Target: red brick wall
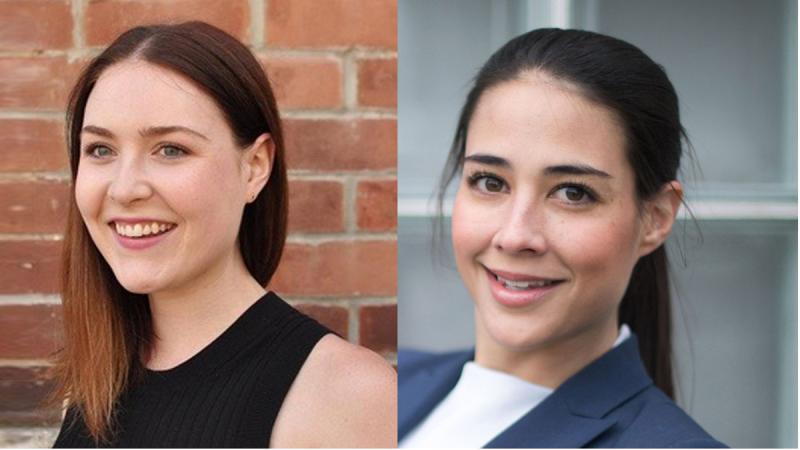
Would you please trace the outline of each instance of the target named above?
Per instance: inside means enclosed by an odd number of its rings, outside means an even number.
[[[0,444],[50,445],[59,414],[36,408],[48,386],[42,376],[49,354],[59,346],[58,258],[68,192],[69,177],[62,128],[66,96],[81,66],[123,30],[140,23],[200,19],[217,25],[248,44],[267,68],[285,121],[290,182],[290,234],[285,256],[271,288],[348,339],[374,349],[393,362],[396,350],[396,4],[394,0],[0,0]]]

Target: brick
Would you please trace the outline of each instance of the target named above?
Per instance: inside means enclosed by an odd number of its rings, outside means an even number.
[[[149,1],[127,0],[107,0],[89,3],[85,13],[86,43],[91,46],[106,45],[110,43],[120,34],[128,29],[138,25],[157,23],[177,23],[190,20],[198,20],[207,22],[229,33],[243,42],[249,42],[249,9],[248,0],[153,0]]]
[[[358,103],[363,106],[396,108],[397,104],[397,60],[394,58],[390,59],[363,59],[358,61]]]
[[[0,359],[48,358],[59,348],[61,341],[61,322],[60,305],[8,305],[0,307]]]
[[[56,49],[66,49],[72,45],[72,34],[73,24],[70,5],[68,0],[13,0],[0,3],[0,15],[2,22],[0,29],[0,50],[14,50],[18,51]]]
[[[397,352],[397,305],[370,305],[368,306],[362,306],[359,310],[359,343],[364,346],[380,353]]]
[[[345,308],[338,306],[332,306],[309,303],[303,303],[294,305],[298,310],[310,316],[337,334],[347,341],[349,331],[348,312]]]
[[[42,171],[54,171],[63,170],[68,167],[67,152],[63,129],[63,121],[58,120],[11,119],[7,120],[0,120],[0,146],[3,150],[3,156],[0,160],[0,171],[11,172]]]
[[[68,93],[77,79],[80,63],[68,63],[65,57],[1,57],[0,62],[0,108],[39,109],[61,111],[65,110]]]
[[[292,119],[284,121],[286,132],[287,164],[290,169],[297,170],[333,171],[340,170],[376,170],[395,169],[397,162],[396,146],[397,138],[397,127],[394,119],[355,119],[351,120],[327,119],[323,120],[303,119]]]
[[[309,181],[291,180],[289,191],[289,230],[296,232],[335,232],[344,230],[343,207],[343,184],[335,181]]]
[[[47,241],[0,241],[0,294],[55,293],[59,291],[61,242]]]
[[[397,225],[397,184],[395,180],[390,181],[360,181],[357,188],[356,210],[357,208],[357,222],[359,229],[374,231],[384,231],[395,230]]]
[[[45,406],[45,400],[53,388],[53,383],[47,380],[47,369],[39,367],[24,368],[10,367],[0,367],[0,426],[52,426],[60,423],[60,412],[57,407],[51,407]]]
[[[311,109],[340,108],[343,103],[343,94],[342,67],[340,59],[329,57],[296,57],[292,58],[278,57],[269,58],[261,57],[261,62],[267,73],[276,96],[280,108],[298,109],[307,108]]]
[[[356,46],[378,48],[397,48],[397,4],[395,0],[271,0],[267,3],[266,16],[265,39],[269,46],[318,48],[331,47],[347,47]]]
[[[58,182],[10,182],[8,183],[0,183],[0,233],[56,233],[63,232],[65,227],[70,189],[68,183]]]
[[[279,268],[271,284],[271,288],[285,296],[390,296],[395,295],[397,287],[396,271],[397,263],[397,247],[395,241],[351,241],[349,242],[329,242],[318,245],[292,243],[287,245]]]

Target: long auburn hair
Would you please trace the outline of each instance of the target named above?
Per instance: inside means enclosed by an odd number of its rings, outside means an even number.
[[[123,288],[93,242],[76,206],[74,188],[80,157],[80,136],[87,100],[100,76],[110,67],[125,60],[142,60],[185,76],[191,80],[217,103],[241,148],[245,148],[263,133],[269,133],[275,145],[275,153],[269,180],[255,200],[245,206],[238,237],[241,252],[248,271],[262,286],[266,286],[277,268],[285,244],[287,221],[287,180],[281,124],[274,96],[264,71],[248,48],[222,30],[202,22],[187,22],[173,25],[140,26],[123,33],[84,69],[70,95],[66,117],[66,132],[72,181],[72,189],[62,255],[62,296],[64,327],[64,346],[55,356],[54,374],[57,384],[51,400],[64,401],[81,416],[95,442],[107,442],[113,434],[115,404],[121,393],[143,374],[142,356],[148,351],[152,335],[151,315],[147,295],[131,293]]]
[[[437,195],[438,218],[435,233],[442,235],[443,204],[448,186],[463,168],[468,128],[474,111],[483,93],[498,85],[518,78],[526,73],[538,71],[567,82],[576,87],[583,96],[614,111],[620,119],[626,134],[627,158],[635,172],[637,197],[640,203],[650,198],[667,183],[676,179],[683,150],[681,140],[689,140],[680,121],[677,95],[663,68],[636,47],[624,41],[597,33],[581,30],[537,29],[515,37],[494,53],[478,72],[461,111],[452,145],[439,184]],[[672,365],[670,295],[667,252],[662,244],[653,252],[640,258],[634,267],[629,284],[621,302],[618,317],[620,323],[626,323],[638,337],[640,353],[646,369],[656,385],[670,397],[674,397]]]

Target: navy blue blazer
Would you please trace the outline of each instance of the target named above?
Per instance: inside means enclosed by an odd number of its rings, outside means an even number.
[[[654,384],[647,373],[640,358],[637,340],[634,335],[593,362],[565,382],[543,401],[487,444],[488,448],[585,447],[677,447],[712,448],[725,446],[710,436]],[[433,410],[454,387],[460,376],[464,364],[474,358],[474,352],[470,351],[436,355],[402,350],[398,356],[399,396],[398,438],[402,439]]]

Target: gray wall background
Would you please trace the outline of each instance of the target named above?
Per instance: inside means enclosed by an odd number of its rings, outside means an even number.
[[[519,33],[542,26],[567,26],[598,31],[632,42],[665,67],[680,97],[682,118],[695,148],[697,170],[687,163],[683,178],[697,222],[685,219],[678,223],[668,244],[674,276],[674,337],[679,403],[714,436],[733,447],[797,447],[797,2],[788,0],[753,1],[743,0],[644,0],[562,1],[404,0],[399,3],[399,178],[399,346],[435,350],[469,347],[473,343],[472,302],[459,279],[446,240],[440,254],[431,247],[430,198],[446,156],[458,114],[473,75],[491,52]],[[434,253],[446,256],[435,263]]]

